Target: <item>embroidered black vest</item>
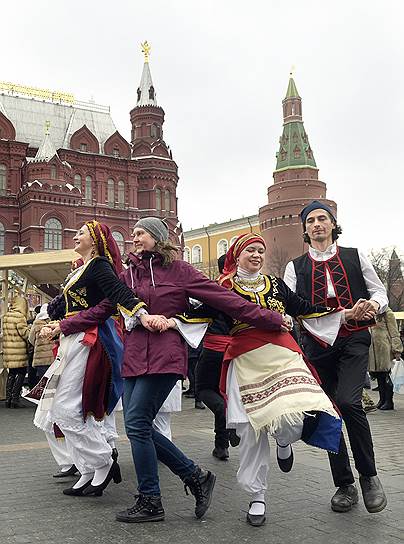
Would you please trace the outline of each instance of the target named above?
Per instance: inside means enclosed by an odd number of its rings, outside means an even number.
[[[327,305],[327,280],[326,271],[328,270],[330,277],[334,287],[335,295],[339,306],[346,308],[352,307],[358,299],[362,298],[366,299],[370,298],[361,268],[358,252],[356,248],[346,248],[337,246],[337,253],[332,257],[326,261],[316,261],[307,253],[293,261],[296,275],[296,293],[302,297],[312,301],[313,304],[320,304]],[[371,324],[359,323],[350,322],[347,328],[351,330],[357,330],[365,327]]]

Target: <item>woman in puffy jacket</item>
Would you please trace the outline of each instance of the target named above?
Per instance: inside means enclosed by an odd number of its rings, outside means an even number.
[[[369,371],[377,380],[379,392],[379,401],[376,407],[381,410],[394,410],[393,395],[393,386],[390,378],[390,374],[393,359],[399,359],[403,347],[393,311],[388,307],[385,312],[376,316],[376,326],[370,329],[372,339],[372,343],[369,352]]]
[[[22,297],[17,297],[13,299],[10,308],[3,318],[3,361],[4,367],[9,369],[9,374],[6,386],[6,407],[19,408],[19,400],[28,364],[27,345],[29,329],[27,322],[28,305],[26,300]]]

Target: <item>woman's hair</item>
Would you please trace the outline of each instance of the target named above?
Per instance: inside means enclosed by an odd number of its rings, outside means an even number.
[[[151,250],[158,253],[162,256],[163,260],[163,266],[167,266],[175,260],[177,252],[179,251],[179,248],[172,243],[172,242],[168,240],[166,241],[156,241],[155,247]]]
[[[50,301],[47,309],[49,317],[51,321],[57,321],[63,319],[65,316],[66,310],[66,306],[64,294],[60,294]]]

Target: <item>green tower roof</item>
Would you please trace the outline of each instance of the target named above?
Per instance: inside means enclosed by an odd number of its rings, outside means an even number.
[[[291,77],[290,77],[286,95],[286,99],[288,98],[299,97],[298,91],[297,90],[296,85],[293,78]]]
[[[306,133],[304,127],[303,122],[299,121],[294,122],[289,122],[284,125],[283,133],[280,139],[280,146],[277,158],[276,170],[301,167],[310,167],[317,168],[313,153]]]

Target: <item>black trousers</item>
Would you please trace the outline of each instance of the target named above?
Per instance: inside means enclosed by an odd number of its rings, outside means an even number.
[[[229,433],[226,427],[225,402],[219,391],[219,385],[223,356],[223,352],[218,352],[204,348],[196,366],[195,373],[195,380],[196,392],[198,396],[214,414],[215,422],[215,447],[228,448],[229,444],[228,437]]]
[[[339,337],[333,346],[324,348],[308,335],[303,335],[302,340],[303,348],[309,360],[315,367],[320,377],[324,391],[332,398],[340,411],[346,427],[356,468],[360,475],[373,476],[377,474],[376,470],[373,445],[369,424],[361,402],[362,391],[368,366],[368,355],[370,343],[370,333],[366,331],[358,331],[347,337]],[[354,483],[354,479],[350,464],[344,436],[341,435],[340,449],[338,454],[329,454],[329,458],[334,484],[338,487]]]

